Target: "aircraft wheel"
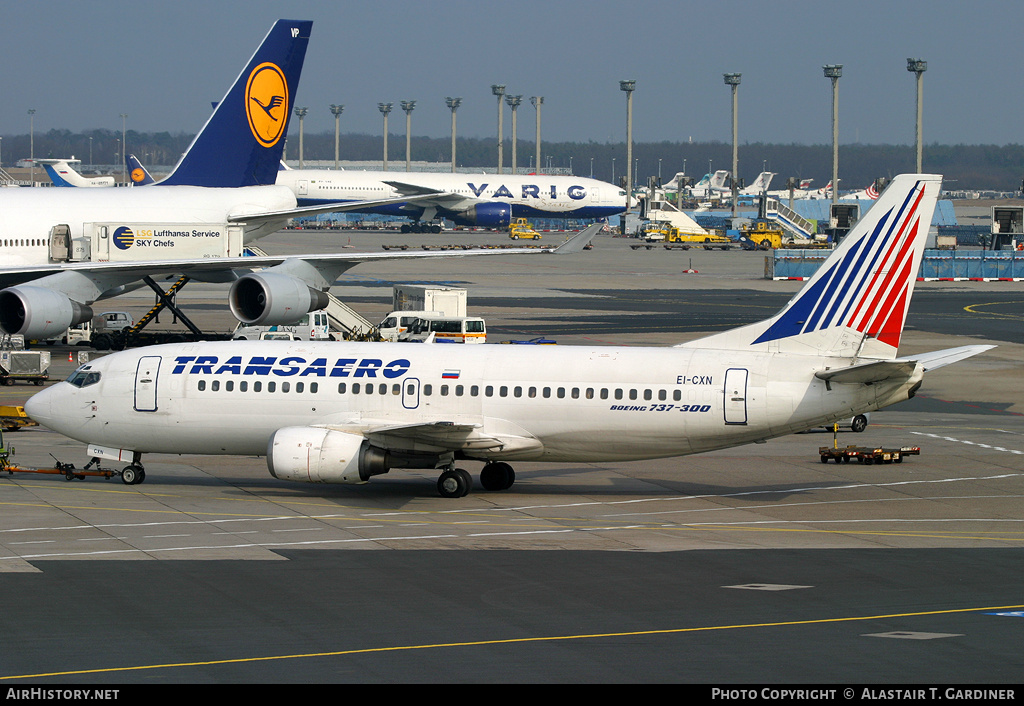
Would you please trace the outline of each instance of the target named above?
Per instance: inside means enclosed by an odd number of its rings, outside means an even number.
[[[411,228],[409,224],[402,224],[400,228],[400,232],[404,234],[408,234],[411,230]]]
[[[851,425],[851,430],[855,432],[863,432],[866,428],[868,424],[867,419],[864,415],[858,415],[853,418]]]
[[[440,234],[442,231],[442,227],[439,225],[435,225],[431,227],[431,232],[435,234]]]
[[[481,483],[486,490],[491,491],[495,491],[506,490],[512,486],[515,480],[515,472],[509,464],[503,462],[487,463],[482,470],[480,476]]]
[[[467,472],[461,469],[445,470],[440,476],[437,482],[437,488],[439,493],[442,497],[455,498],[462,497],[468,494],[471,484],[471,478]]]
[[[133,465],[128,465],[122,472],[121,476],[123,484],[132,485],[143,483],[145,479],[145,471],[141,466]]]

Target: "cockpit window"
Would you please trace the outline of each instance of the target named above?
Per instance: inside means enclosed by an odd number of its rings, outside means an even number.
[[[100,380],[100,372],[85,370],[76,370],[66,381],[77,387],[82,388],[98,383]]]

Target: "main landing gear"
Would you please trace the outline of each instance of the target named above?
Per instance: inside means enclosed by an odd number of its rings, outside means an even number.
[[[442,497],[456,498],[466,496],[472,487],[472,478],[468,471],[457,468],[448,468],[442,472],[437,482],[437,490]],[[509,464],[502,462],[490,462],[483,467],[480,476],[481,485],[488,491],[508,490],[515,483],[515,472]]]
[[[402,233],[431,233],[438,234],[442,232],[442,225],[435,223],[424,223],[417,222],[410,224],[403,224],[400,229]]]

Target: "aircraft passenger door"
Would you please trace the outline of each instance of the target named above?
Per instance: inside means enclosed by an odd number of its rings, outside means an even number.
[[[726,425],[747,425],[747,391],[748,369],[731,368],[726,370],[724,389],[724,420]]]
[[[402,380],[402,403],[404,408],[409,409],[415,409],[419,407],[420,389],[420,379],[411,377]]]
[[[135,380],[135,397],[134,410],[141,412],[157,412],[157,383],[161,360],[161,356],[144,356],[139,360]]]

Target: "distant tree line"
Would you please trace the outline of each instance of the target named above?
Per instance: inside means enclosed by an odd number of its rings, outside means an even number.
[[[929,144],[923,150],[923,171],[943,174],[945,189],[1020,191],[1024,174],[1024,145],[951,145]],[[749,185],[763,169],[777,174],[770,188],[783,189],[788,178],[814,179],[813,187],[823,187],[832,176],[831,145],[744,143],[739,148],[739,176]],[[731,169],[731,144],[723,142],[688,143],[666,142],[634,143],[635,184],[646,185],[648,178],[660,176],[665,182],[682,170],[697,179],[710,170]],[[626,144],[590,142],[542,142],[541,172],[551,168],[618,183],[626,172]],[[914,170],[915,160],[913,145],[840,145],[839,167],[842,189],[863,189],[874,180]],[[120,165],[120,131],[101,129],[78,132],[54,129],[34,135],[36,158],[76,157],[85,165]],[[192,134],[148,133],[129,130],[126,134],[127,149],[147,165],[173,165],[192,140]],[[493,168],[497,163],[495,138],[459,137],[456,147],[459,169]],[[342,160],[369,161],[382,159],[381,135],[342,134],[339,153]],[[450,138],[412,137],[412,158],[417,161],[450,162]],[[334,160],[334,135],[332,131],[304,135],[304,160]],[[8,167],[30,155],[29,135],[5,135],[0,142],[3,165]],[[519,169],[535,170],[535,143],[521,138],[517,147]],[[405,133],[389,136],[389,160],[394,170],[405,160]],[[293,125],[287,153],[290,162],[298,158],[298,136]],[[511,166],[511,144],[507,136],[504,152],[506,169]]]

